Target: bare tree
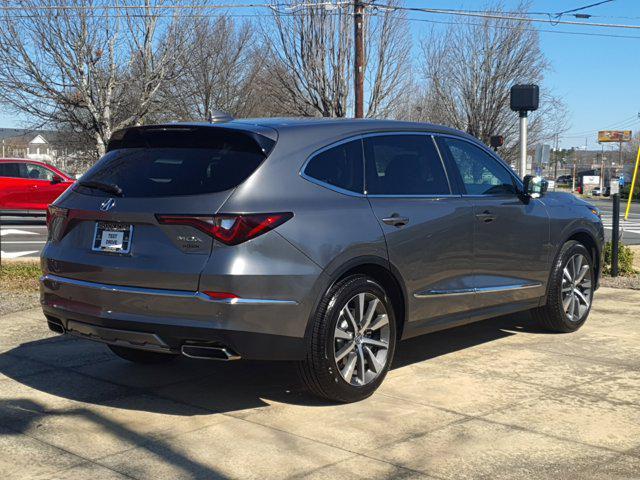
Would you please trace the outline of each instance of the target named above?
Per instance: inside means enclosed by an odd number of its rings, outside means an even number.
[[[269,48],[269,59],[273,60],[264,67],[267,74],[263,76],[266,90],[283,113],[306,116],[343,117],[351,113],[353,54],[353,25],[352,6],[344,3],[327,6],[325,2],[314,0],[302,6],[293,7],[294,2],[289,0],[290,9],[274,5],[271,24],[265,28],[265,41]],[[366,116],[380,116],[389,114],[394,101],[401,93],[410,68],[409,60],[410,38],[404,14],[387,9],[373,10],[368,8],[365,17],[365,46],[366,92],[368,97]]]
[[[157,6],[149,0],[134,3],[143,7],[114,11],[100,7],[113,4],[96,0],[17,0],[11,3],[20,7],[20,11],[3,11],[0,33],[0,100],[14,110],[40,120],[41,125],[54,125],[89,133],[93,138],[98,156],[102,154],[113,131],[143,122],[152,107],[159,88],[169,72],[176,71],[172,66],[180,49],[179,42],[184,40],[184,35],[178,37],[173,18],[161,25]]]
[[[173,117],[184,120],[195,119],[206,120],[210,118],[213,110],[223,110],[235,116],[250,116],[255,109],[256,96],[253,88],[261,66],[261,58],[255,47],[253,28],[247,21],[238,26],[231,18],[223,15],[215,18],[195,18],[185,26],[193,31],[193,40],[179,68],[180,74],[173,77],[174,81],[167,83],[162,89],[161,104]]]
[[[369,92],[368,97],[366,117],[394,117],[400,115],[405,109],[410,97],[410,81],[412,72],[411,49],[411,37],[405,13],[391,8],[378,8],[374,6],[365,17],[365,33],[367,40],[365,44],[365,92]],[[387,6],[396,6],[400,4],[399,0],[385,1]]]
[[[541,83],[549,65],[540,48],[538,33],[529,23],[514,21],[508,18],[485,18],[471,22],[465,21],[450,26],[443,32],[433,32],[422,41],[423,63],[423,93],[410,111],[412,116],[464,130],[488,144],[491,135],[504,135],[508,142],[504,150],[508,156],[515,154],[518,121],[517,116],[509,108],[510,87],[517,83]],[[531,145],[566,130],[566,111],[562,101],[543,90],[540,110],[531,115],[529,137]],[[527,9],[524,3],[516,9],[521,17]],[[490,8],[491,12],[501,12],[501,4]]]

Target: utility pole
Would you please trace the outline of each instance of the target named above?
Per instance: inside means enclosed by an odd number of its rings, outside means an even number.
[[[554,181],[557,180],[558,174],[557,176],[558,170],[558,164],[559,158],[558,160],[559,149],[559,145],[558,147],[559,141],[559,137],[558,133],[556,133],[555,138],[555,153],[554,158]]]
[[[355,98],[355,118],[363,118],[364,114],[363,98],[364,96],[364,54],[363,21],[364,6],[361,0],[354,0],[354,28],[355,50],[354,60],[355,60],[354,82]]]
[[[572,191],[575,192],[576,188],[576,177],[577,157],[577,150],[573,148],[572,148],[574,155],[574,161],[572,179]]]

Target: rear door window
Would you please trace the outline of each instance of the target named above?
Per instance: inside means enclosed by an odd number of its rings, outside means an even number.
[[[405,135],[390,134],[364,138],[364,147],[366,162],[366,189],[368,194],[393,195],[437,195],[450,193],[449,183],[442,162],[433,142],[432,137],[428,135]]]
[[[23,178],[28,178],[28,172],[26,167],[24,163],[5,163],[0,163],[0,177]]]
[[[304,173],[306,176],[328,185],[352,192],[359,193],[363,192],[364,179],[363,168],[362,144],[360,139],[358,139],[335,146],[321,152],[314,156],[308,163],[305,168]]]
[[[265,149],[251,137],[240,132],[207,127],[199,129],[139,131],[122,139],[116,139],[107,154],[83,176],[82,180],[113,184],[121,188],[125,197],[148,197],[194,195],[219,192],[234,188],[248,178],[266,157]],[[105,193],[78,186],[82,192],[102,195]]]

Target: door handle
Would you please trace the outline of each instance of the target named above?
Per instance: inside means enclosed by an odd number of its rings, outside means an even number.
[[[498,217],[492,213],[488,210],[486,210],[481,213],[475,214],[476,218],[485,223],[488,223],[493,221]]]
[[[396,212],[389,217],[381,219],[385,224],[397,227],[400,227],[405,225],[409,223],[409,218],[407,217],[403,217],[399,216]]]

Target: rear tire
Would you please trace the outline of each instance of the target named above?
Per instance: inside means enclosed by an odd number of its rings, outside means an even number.
[[[149,351],[131,348],[108,344],[109,349],[114,353],[121,358],[131,362],[143,364],[154,364],[163,363],[174,360],[177,356],[177,355],[165,353]]]
[[[532,316],[544,329],[555,332],[566,333],[578,330],[585,322],[589,314],[593,298],[593,288],[595,281],[593,262],[589,251],[580,243],[576,241],[569,241],[562,246],[551,272],[546,305],[532,310]]]
[[[373,279],[364,275],[352,275],[338,282],[323,296],[312,319],[311,332],[308,341],[306,358],[298,364],[301,380],[310,391],[316,395],[333,401],[344,402],[355,402],[369,397],[384,380],[394,356],[396,340],[396,320],[392,304],[382,287]]]

